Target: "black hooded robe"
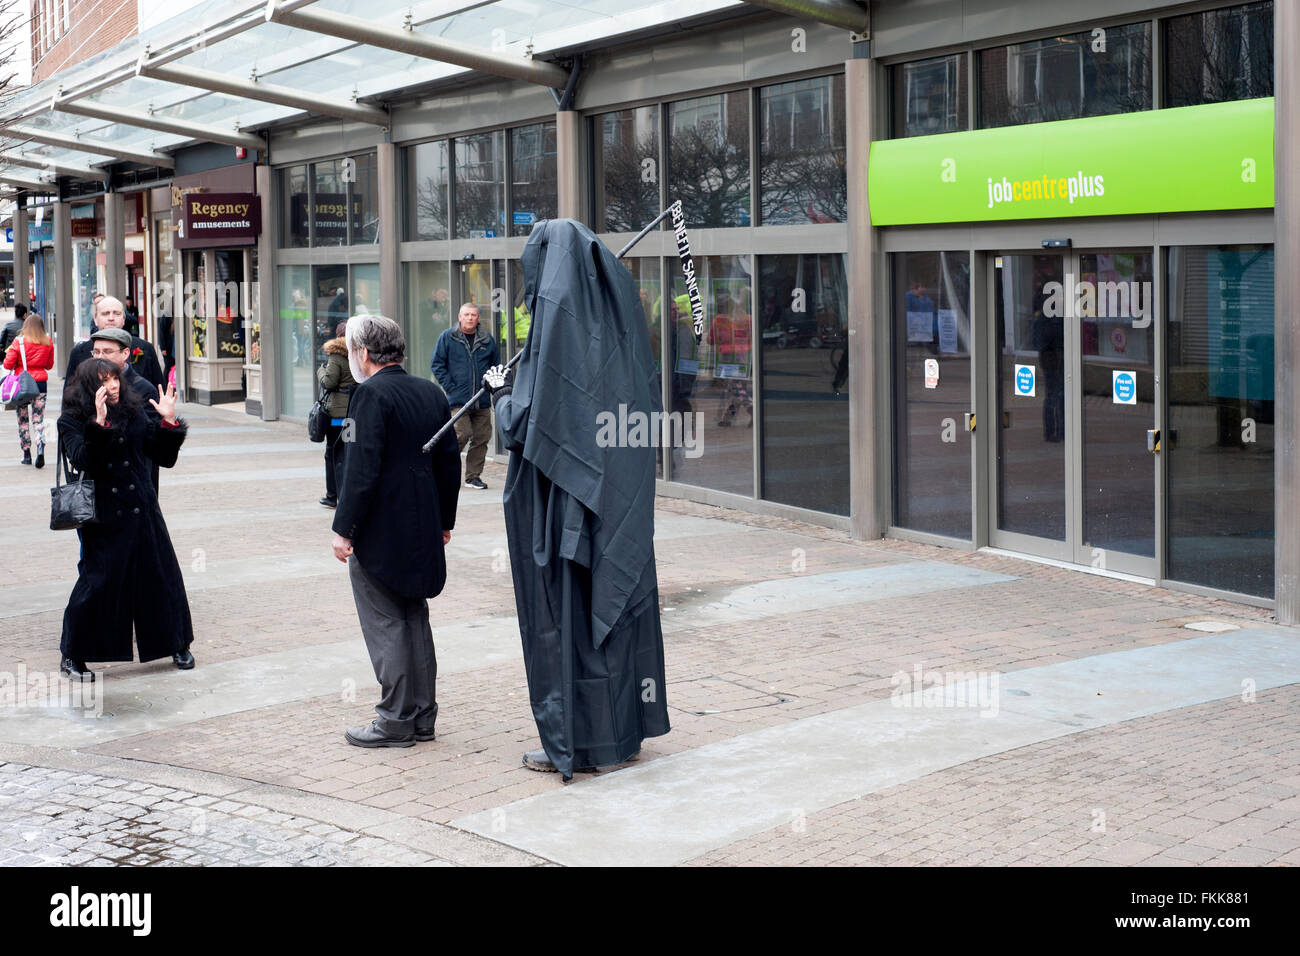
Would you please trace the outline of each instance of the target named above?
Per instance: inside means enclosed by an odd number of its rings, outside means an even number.
[[[511,392],[498,397],[495,408],[504,446],[511,452],[504,496],[505,519],[530,699],[544,751],[566,780],[578,769],[616,764],[635,756],[644,739],[669,732],[653,535],[656,443],[646,440],[633,447],[610,446],[608,427],[598,440],[602,413],[631,420],[662,411],[657,373],[636,285],[630,274],[587,228],[569,219],[537,223],[522,254],[526,304],[533,321]]]

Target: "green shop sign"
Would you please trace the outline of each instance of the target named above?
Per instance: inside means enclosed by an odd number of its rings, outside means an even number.
[[[1267,98],[874,142],[869,156],[869,201],[873,226],[1180,212],[1273,207],[1274,203],[1273,129],[1274,99]]]

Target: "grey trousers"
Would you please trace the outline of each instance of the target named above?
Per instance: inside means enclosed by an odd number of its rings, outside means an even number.
[[[381,683],[382,697],[376,707],[378,731],[388,735],[404,736],[416,731],[433,731],[438,709],[435,693],[437,666],[426,598],[412,599],[398,594],[367,573],[354,556],[348,559],[349,574],[360,625],[377,680]]]

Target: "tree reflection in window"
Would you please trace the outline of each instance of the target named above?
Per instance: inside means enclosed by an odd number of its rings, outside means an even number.
[[[750,161],[748,143],[748,93],[743,91],[701,97],[668,105],[669,201],[681,199],[688,227],[733,227],[750,225]]]
[[[847,219],[847,192],[845,162],[844,76],[805,79],[760,89],[760,178],[762,221],[764,225],[841,222]]]

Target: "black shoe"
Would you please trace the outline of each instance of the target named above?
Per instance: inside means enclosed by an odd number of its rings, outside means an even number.
[[[88,669],[84,662],[75,661],[65,656],[61,659],[60,672],[71,680],[85,682],[95,682],[95,673]]]
[[[465,486],[481,490],[486,490],[488,486],[480,478],[476,477],[465,481]]]
[[[175,654],[172,657],[174,663],[178,669],[185,670],[193,669],[195,666],[195,660],[190,651],[187,649],[183,651]]]
[[[43,449],[36,455],[34,467],[38,469],[44,468],[45,460]]]
[[[319,499],[319,503],[324,506],[330,508],[336,508],[337,504],[337,497],[327,495]]]
[[[422,742],[432,741],[436,739],[434,727],[430,727],[426,729],[422,729],[417,727],[414,731],[414,740]]]
[[[345,738],[349,744],[360,747],[370,748],[389,747],[409,747],[414,745],[415,739],[413,734],[398,736],[389,736],[378,730],[373,722],[365,727],[348,728],[345,732]]]
[[[32,465],[32,459],[30,454],[24,454],[20,464],[27,465]]]

